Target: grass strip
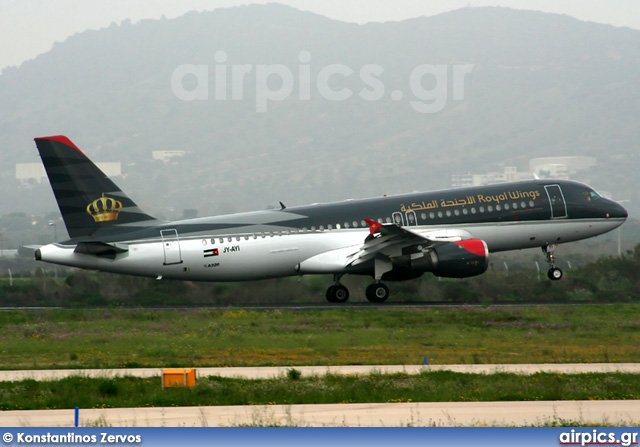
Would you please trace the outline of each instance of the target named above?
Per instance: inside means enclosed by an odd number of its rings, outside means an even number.
[[[0,382],[0,410],[88,408],[242,405],[349,403],[493,401],[640,399],[640,374],[620,373],[597,373],[575,374],[538,373],[531,375],[522,375],[510,373],[482,374],[459,373],[448,371],[427,371],[414,375],[403,374],[333,375],[302,377],[292,369],[288,375],[277,378],[261,380],[232,379],[215,376],[199,378],[194,388],[161,388],[160,378],[91,378],[76,376],[54,381],[25,380],[14,382]]]
[[[276,366],[369,364],[422,364],[425,356],[430,364],[499,363],[562,363],[637,362],[640,342],[640,304],[621,305],[589,305],[382,309],[352,309],[312,311],[283,310],[261,311],[233,309],[152,310],[140,309],[13,311],[0,312],[0,369],[110,368],[133,367]]]

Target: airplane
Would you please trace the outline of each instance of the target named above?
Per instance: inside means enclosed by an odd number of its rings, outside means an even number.
[[[554,249],[557,245],[588,238],[608,232],[623,224],[629,214],[619,203],[605,198],[585,184],[566,180],[536,180],[292,207],[260,211],[166,222],[159,220],[144,212],[67,137],[60,135],[34,139],[56,199],[70,239],[41,246],[35,252],[35,260],[85,269],[165,279],[205,281],[244,281],[312,274],[333,274],[333,282],[326,291],[326,299],[333,303],[343,303],[349,299],[349,290],[340,281],[345,274],[372,276],[373,283],[366,288],[366,298],[372,303],[382,303],[390,296],[389,288],[382,282],[415,279],[428,272],[440,277],[463,278],[483,274],[489,266],[489,253],[540,247],[549,266],[548,277],[552,280],[562,279],[563,271],[555,265]]]

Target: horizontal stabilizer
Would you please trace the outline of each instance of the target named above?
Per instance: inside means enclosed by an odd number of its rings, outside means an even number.
[[[84,242],[79,242],[73,252],[78,253],[92,255],[102,257],[113,257],[118,254],[123,253],[128,251],[128,246],[121,244],[110,244],[98,241],[88,241]]]

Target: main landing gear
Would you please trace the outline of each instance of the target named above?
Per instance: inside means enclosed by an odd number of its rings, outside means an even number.
[[[548,245],[542,247],[543,254],[544,254],[547,262],[550,268],[547,273],[549,279],[554,281],[562,278],[563,274],[562,269],[555,267],[555,261],[554,252],[557,245]]]
[[[344,285],[340,284],[336,284],[331,286],[327,290],[326,297],[329,302],[336,303],[343,303],[347,301],[349,297],[349,291]]]
[[[326,298],[328,302],[335,303],[345,303],[349,298],[349,292],[347,288],[339,282],[341,275],[334,275],[335,284],[329,287],[326,292]],[[380,282],[376,282],[376,283],[369,285],[366,290],[366,298],[373,303],[381,303],[387,300],[390,294],[388,287]]]
[[[369,285],[366,290],[366,296],[369,301],[373,303],[380,303],[384,302],[388,298],[390,293],[389,288],[385,285],[380,282]]]

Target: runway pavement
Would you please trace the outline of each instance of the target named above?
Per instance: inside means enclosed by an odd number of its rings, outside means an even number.
[[[563,421],[578,421],[587,425],[598,426],[609,424],[637,426],[640,421],[640,401],[636,400],[618,401],[565,401],[413,403],[333,404],[305,405],[182,407],[105,409],[80,409],[80,426],[148,427],[265,426],[353,426],[357,427],[404,426],[520,426],[549,424],[553,422],[562,425]],[[74,423],[74,410],[0,411],[0,426],[61,426],[72,427]]]
[[[446,365],[365,365],[319,366],[267,367],[230,367],[196,368],[197,377],[218,376],[232,378],[244,378],[253,379],[270,378],[286,375],[288,370],[294,368],[300,371],[303,376],[333,374],[352,374],[363,375],[373,373],[394,373],[403,372],[409,374],[416,374],[422,371],[448,370],[457,372],[489,374],[499,372],[508,372],[520,374],[532,374],[540,371],[545,372],[572,373],[607,372],[619,372],[640,373],[640,363],[560,363],[556,364],[468,364]],[[54,380],[71,376],[102,377],[121,377],[128,376],[149,378],[162,376],[162,368],[123,368],[121,369],[79,369],[43,370],[17,370],[0,371],[0,381],[15,381],[27,379],[44,380]]]
[[[440,402],[298,405],[140,408],[108,409],[80,409],[80,425],[144,427],[149,426],[226,426],[249,425],[338,426],[507,426],[537,425],[554,422],[571,421],[595,425],[611,424],[636,425],[640,424],[640,401],[636,400],[618,401],[458,402]],[[296,366],[303,376],[331,374],[358,374],[405,372],[411,374],[432,370],[447,370],[469,373],[511,372],[521,374],[532,374],[539,371],[564,373],[619,372],[640,373],[640,363],[606,364],[593,364],[409,365],[337,366]],[[0,381],[14,381],[26,379],[52,380],[75,375],[91,377],[116,377],[120,376],[157,377],[160,386],[161,368],[120,369],[0,371]],[[0,411],[0,426],[73,426],[74,410]],[[219,376],[257,379],[284,376],[291,367],[243,367],[239,368],[196,368],[198,377]]]

